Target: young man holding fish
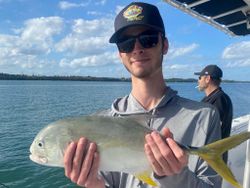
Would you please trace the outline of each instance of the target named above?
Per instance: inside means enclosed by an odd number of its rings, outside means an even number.
[[[88,139],[88,134],[77,142],[70,143],[65,152],[64,159],[65,175],[78,185],[90,188],[98,188],[111,187],[118,188],[141,187],[153,187],[143,182],[154,182],[160,187],[178,188],[182,187],[189,188],[201,188],[210,187],[217,188],[221,187],[221,177],[216,174],[202,159],[196,156],[187,156],[186,152],[178,146],[177,142],[197,147],[205,145],[221,138],[219,115],[216,110],[211,108],[205,104],[198,103],[178,96],[177,92],[166,86],[163,76],[162,69],[163,56],[168,53],[168,41],[165,35],[165,30],[163,22],[158,10],[155,6],[149,4],[136,2],[128,5],[118,14],[115,20],[115,32],[110,39],[110,43],[117,43],[120,58],[127,70],[131,73],[132,87],[131,93],[123,98],[117,99],[113,104],[111,110],[105,112],[106,115],[117,116],[127,116],[143,114],[148,118],[147,125],[154,130],[152,133],[145,135],[145,154],[153,171],[150,178],[145,173],[132,175],[120,172],[98,172],[100,156],[98,152],[98,147],[95,143]],[[127,130],[126,134],[130,134],[134,130]],[[163,138],[157,131],[161,132],[166,139]]]

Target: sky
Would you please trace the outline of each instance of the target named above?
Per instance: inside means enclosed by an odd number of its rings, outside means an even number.
[[[116,45],[107,42],[114,31],[113,25],[115,17],[120,10],[132,1],[126,0],[121,1],[111,0],[70,0],[66,1],[50,0],[0,0],[0,73],[39,75],[62,75],[69,76],[73,75],[84,76],[111,77],[129,77],[128,71],[124,68],[119,58]],[[237,80],[242,81],[250,81],[250,36],[242,37],[233,37],[226,34],[203,22],[188,15],[160,0],[145,0],[144,2],[155,4],[158,8],[163,18],[167,37],[169,41],[169,50],[163,61],[163,73],[165,78],[198,78],[194,74],[209,64],[217,64],[223,71],[223,79]]]

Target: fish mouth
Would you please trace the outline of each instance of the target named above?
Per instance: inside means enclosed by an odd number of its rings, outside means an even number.
[[[48,163],[48,159],[46,157],[40,156],[35,155],[31,153],[29,156],[30,160],[31,160],[36,163],[40,164],[44,164],[43,165]]]

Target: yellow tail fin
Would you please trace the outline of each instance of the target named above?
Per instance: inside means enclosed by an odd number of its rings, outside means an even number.
[[[220,140],[217,141],[197,149],[197,150],[193,153],[198,155],[206,161],[219,175],[230,183],[235,187],[238,188],[242,188],[242,186],[238,183],[233,174],[226,164],[224,162],[222,159],[222,154],[226,151],[231,149],[245,141],[250,138],[250,132],[245,132],[243,133],[231,136],[227,138]]]
[[[226,180],[234,186],[234,187],[238,188],[242,188],[242,187],[237,181],[231,171],[220,156],[214,156],[213,158],[209,157],[202,156],[202,157],[214,170]]]

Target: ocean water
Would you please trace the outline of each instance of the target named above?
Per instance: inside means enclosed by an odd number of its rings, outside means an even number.
[[[60,188],[77,187],[64,176],[64,170],[61,168],[54,168],[38,165],[29,160],[29,147],[35,136],[44,126],[53,121],[68,117],[89,114],[100,111],[109,107],[114,99],[128,94],[131,88],[130,83],[124,82],[95,82],[61,81],[0,81],[0,188],[6,187],[13,188]],[[250,83],[223,83],[222,87],[231,97],[234,107],[234,117],[236,117],[250,113]],[[195,89],[196,83],[169,83],[168,85],[178,91],[179,95],[198,101],[205,95]]]

